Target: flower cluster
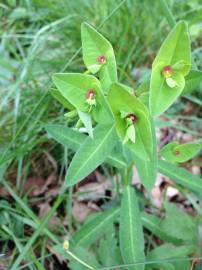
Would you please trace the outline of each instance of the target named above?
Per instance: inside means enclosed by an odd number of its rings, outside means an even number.
[[[135,114],[131,113],[130,113],[125,116],[126,124],[126,132],[125,137],[123,142],[124,144],[128,142],[129,141],[133,142],[134,144],[136,139],[135,125],[138,121],[138,118]]]
[[[169,65],[167,66],[165,66],[162,71],[162,74],[163,76],[166,80],[167,85],[171,88],[173,88],[177,86],[178,86],[177,82],[172,78],[174,73],[173,70],[173,68]]]

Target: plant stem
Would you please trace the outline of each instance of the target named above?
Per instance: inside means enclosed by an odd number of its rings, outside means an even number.
[[[78,262],[83,265],[89,269],[93,270],[96,268],[94,268],[79,258],[74,254],[70,251],[66,251],[69,255],[70,256]]]
[[[173,15],[170,10],[166,1],[167,0],[160,0],[160,5],[165,16],[169,24],[172,28],[176,25],[176,21]]]
[[[133,163],[132,161],[127,168],[124,180],[124,186],[126,186],[130,185],[130,182],[132,181],[130,181],[132,173]]]

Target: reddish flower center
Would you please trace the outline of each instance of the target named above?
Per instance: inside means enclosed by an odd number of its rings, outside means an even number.
[[[174,155],[179,156],[180,155],[180,151],[176,150],[174,151]]]
[[[88,99],[92,99],[95,98],[95,93],[93,89],[89,89],[86,94],[86,98]]]
[[[162,74],[163,76],[168,78],[169,77],[173,74],[173,70],[171,66],[165,66],[162,71]]]
[[[135,124],[139,121],[138,120],[137,116],[132,113],[129,114],[129,116],[128,114],[126,118],[131,120],[133,123],[134,124]]]
[[[104,55],[100,55],[97,59],[97,60],[100,64],[104,64],[106,61],[106,57]]]

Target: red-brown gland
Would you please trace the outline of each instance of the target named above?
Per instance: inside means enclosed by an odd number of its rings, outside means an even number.
[[[136,124],[138,122],[138,118],[135,114],[131,113],[130,114],[126,116],[126,118],[131,120],[133,123],[134,124]]]
[[[179,156],[181,154],[180,151],[176,150],[175,149],[174,154],[175,156]]]
[[[95,93],[93,89],[89,89],[86,93],[85,95],[87,99],[91,99],[95,98]]]
[[[173,72],[173,71],[172,67],[168,65],[169,66],[165,66],[162,71],[162,75],[166,78],[168,78],[172,76]]]
[[[97,59],[97,60],[100,64],[104,64],[106,62],[106,58],[105,55],[100,55]]]

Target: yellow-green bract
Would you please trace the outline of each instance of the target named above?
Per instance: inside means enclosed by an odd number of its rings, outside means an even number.
[[[198,153],[201,148],[201,145],[198,143],[193,143],[179,144],[179,143],[174,141],[166,145],[162,148],[160,154],[161,152],[162,157],[163,157],[168,161],[172,163],[180,163],[188,161],[190,159]]]
[[[166,39],[162,45],[153,63],[152,68],[150,87],[149,105],[152,116],[157,116],[161,114],[171,106],[175,100],[179,97],[182,92],[185,85],[185,81],[184,77],[189,73],[191,62],[191,55],[190,42],[187,23],[182,21],[175,26]],[[173,73],[171,77],[177,84],[173,87],[169,86],[166,82],[166,78],[162,74],[162,69],[169,66],[173,69]]]
[[[112,84],[111,88],[108,95],[108,99],[112,109],[115,119],[116,125],[116,129],[119,136],[123,141],[125,137],[127,128],[127,123],[125,119],[121,117],[121,112],[123,111],[129,114],[132,113],[138,118],[136,125],[135,123],[135,128],[136,138],[135,143],[130,141],[125,144],[140,158],[146,160],[150,160],[152,153],[153,149],[153,145],[151,127],[149,112],[146,106],[142,103],[134,96],[127,91],[123,85],[115,83],[116,84]]]
[[[108,93],[109,88],[112,83],[117,81],[117,73],[116,62],[112,46],[109,41],[96,31],[93,27],[86,23],[83,23],[81,26],[82,52],[83,50],[83,59],[86,66],[89,71],[94,74],[98,72],[99,78],[101,82],[103,90]],[[103,61],[98,60],[103,58]]]
[[[58,89],[63,97],[69,101],[76,109],[82,112],[88,112],[89,106],[86,101],[86,93],[91,89],[95,90],[96,98],[96,105],[92,111],[92,115],[95,121],[102,123],[112,122],[112,117],[110,109],[109,109],[103,94],[100,83],[98,79],[91,75],[82,74],[78,73],[58,73],[53,76],[53,80]]]

